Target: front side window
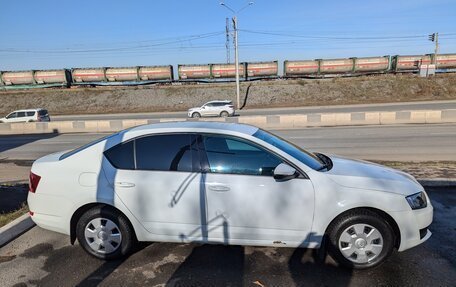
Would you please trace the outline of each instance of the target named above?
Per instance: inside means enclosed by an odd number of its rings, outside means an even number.
[[[10,113],[6,118],[8,119],[15,118],[17,117],[17,113],[16,112],[12,112],[14,113]]]
[[[157,135],[142,137],[135,140],[136,144],[135,148],[136,154],[136,168],[140,170],[150,170],[173,171],[183,171],[192,172],[192,167],[193,159],[192,144],[191,140],[192,136],[189,134],[170,134],[168,135]]]
[[[208,136],[203,136],[203,143],[206,154],[210,172],[215,173],[240,174],[247,175],[254,175],[273,176],[274,169],[283,161],[281,159],[267,151],[253,144],[243,140],[235,138],[220,136]]]

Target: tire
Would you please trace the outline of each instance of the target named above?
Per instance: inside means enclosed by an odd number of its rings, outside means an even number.
[[[229,113],[227,111],[223,111],[220,113],[220,117],[229,117]]]
[[[351,269],[365,269],[377,266],[384,262],[391,254],[394,247],[395,237],[394,232],[389,223],[378,214],[370,210],[362,209],[350,212],[341,216],[332,222],[328,230],[328,251],[333,258],[339,263],[344,266]]]
[[[95,257],[100,259],[109,260],[121,258],[130,254],[136,244],[136,238],[134,231],[126,217],[113,209],[104,205],[103,207],[96,207],[85,212],[80,218],[76,227],[76,235],[79,243],[86,252]],[[86,237],[86,229],[88,232]]]
[[[195,112],[192,114],[192,118],[200,118],[201,116],[201,114],[197,112]]]

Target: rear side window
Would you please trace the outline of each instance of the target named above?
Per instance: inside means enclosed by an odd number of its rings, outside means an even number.
[[[29,111],[27,112],[26,113],[27,117],[30,117],[35,115],[35,112],[33,111]]]
[[[111,164],[115,167],[119,169],[135,169],[134,156],[134,141],[128,141],[130,142],[123,143],[115,146],[111,148],[104,153],[107,158]]]
[[[41,110],[38,112],[40,116],[44,116],[48,114],[48,111],[46,110]]]
[[[136,168],[140,170],[150,170],[173,171],[186,171],[191,172],[193,160],[192,144],[191,140],[192,136],[189,134],[171,134],[167,135],[158,135],[142,137],[135,140],[136,144]]]
[[[25,112],[18,112],[17,115],[18,119],[20,117],[25,117]]]

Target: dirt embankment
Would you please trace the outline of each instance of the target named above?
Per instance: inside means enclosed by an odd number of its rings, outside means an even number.
[[[379,75],[348,78],[286,80],[261,81],[241,83],[241,102],[246,102],[245,108],[286,107],[321,105],[354,104],[413,101],[456,99],[456,74],[441,74],[431,78],[420,78],[416,75]],[[235,101],[235,83],[203,83],[205,84],[160,85],[154,86],[120,87],[77,88],[65,89],[36,89],[16,91],[0,91],[0,114],[2,115],[17,109],[40,107],[47,108],[52,115],[64,114],[111,113],[146,112],[163,111],[179,111],[200,105],[209,100],[222,99],[229,99]]]

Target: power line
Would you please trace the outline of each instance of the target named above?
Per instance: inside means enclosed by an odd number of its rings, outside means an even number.
[[[126,47],[115,48],[95,49],[86,49],[74,50],[67,48],[68,49],[52,50],[38,50],[22,49],[8,48],[4,49],[0,49],[1,52],[34,53],[62,53],[66,54],[71,53],[84,53],[105,52],[122,51],[161,46],[172,44],[181,43],[184,41],[198,40],[202,39],[209,38],[224,34],[225,30],[220,32],[217,32],[202,34],[188,36],[182,39],[165,42],[145,45],[141,45]]]
[[[306,35],[290,33],[283,33],[271,31],[248,30],[246,29],[239,29],[239,31],[255,34],[271,35],[276,36],[292,37],[312,39],[322,39],[345,40],[358,40],[362,39],[367,40],[376,39],[374,40],[389,39],[411,39],[416,38],[416,39],[425,37],[429,36],[427,34],[419,35],[394,36],[387,36],[365,37],[351,37],[329,36],[322,36]]]

